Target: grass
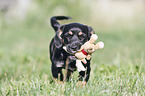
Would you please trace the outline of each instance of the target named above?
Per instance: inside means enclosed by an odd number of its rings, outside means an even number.
[[[81,96],[112,95],[145,95],[145,66],[144,68],[145,62],[144,63],[145,57],[144,58],[145,51],[145,39],[144,24],[143,20],[141,20],[132,24],[130,23],[115,24],[110,26],[98,27],[100,23],[96,23],[86,20],[83,22],[89,22],[93,27],[97,34],[99,38],[97,41],[104,41],[105,45],[104,49],[96,51],[93,55],[92,63],[91,68],[92,68],[91,73],[90,79],[88,83],[85,87],[77,87],[76,84],[77,83],[76,79],[79,73],[75,71],[72,77],[71,82],[66,82],[63,84],[56,83],[52,81],[51,68],[51,64],[48,53],[48,45],[50,41],[54,35],[54,32],[48,23],[46,17],[44,15],[37,18],[33,18],[35,14],[27,17],[26,21],[22,22],[16,21],[16,23],[6,22],[0,22],[0,83],[0,95],[4,96],[8,95],[12,96],[18,95],[27,96],[31,95],[34,96],[38,96],[42,95],[45,96],[49,95],[56,96]],[[133,25],[133,28],[128,26],[129,25]],[[79,21],[78,17],[75,21]],[[80,21],[83,21],[82,17]],[[40,10],[37,11],[40,12]]]
[[[102,95],[144,95],[145,86],[144,63],[144,47],[145,49],[144,40],[144,34],[143,30],[138,33],[137,29],[133,33],[125,31],[123,32],[115,32],[118,30],[105,31],[98,33],[99,37],[105,44],[105,48],[102,50],[97,50],[93,55],[91,76],[88,83],[85,88],[76,87],[76,79],[79,72],[75,72],[71,81],[71,83],[67,82],[63,84],[57,84],[52,82],[51,71],[51,63],[49,59],[48,52],[48,44],[53,35],[47,27],[44,27],[44,29],[40,29],[36,27],[33,27],[29,29],[25,28],[25,26],[21,27],[19,25],[15,25],[10,27],[6,26],[6,28],[1,30],[3,36],[1,36],[0,58],[1,58],[0,63],[0,94],[4,96],[7,95],[56,95],[54,96],[61,95],[66,95],[64,96],[70,95],[74,96],[75,95],[80,96],[80,95],[84,96],[91,95],[89,96]]]

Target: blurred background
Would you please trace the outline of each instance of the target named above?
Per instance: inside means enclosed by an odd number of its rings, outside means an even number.
[[[29,77],[36,74],[42,76],[47,74],[51,76],[50,68],[51,64],[49,59],[48,48],[50,41],[54,35],[55,31],[51,28],[49,19],[53,16],[59,15],[63,15],[72,17],[73,19],[66,21],[59,22],[62,24],[74,22],[77,22],[91,26],[99,37],[97,41],[104,41],[105,45],[104,49],[98,50],[93,54],[92,67],[92,79],[94,75],[95,76],[94,72],[106,72],[109,74],[113,70],[115,71],[117,69],[122,70],[129,72],[135,72],[139,70],[139,67],[142,63],[144,59],[145,47],[145,0],[0,0],[0,79],[9,78],[19,78],[19,76],[24,75]]]

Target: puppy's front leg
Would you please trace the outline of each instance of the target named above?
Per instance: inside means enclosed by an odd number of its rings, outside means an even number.
[[[60,81],[64,81],[63,80],[62,68],[57,68],[59,67],[52,66],[52,74],[54,79],[59,79],[60,76]]]
[[[79,74],[79,82],[82,82],[83,80],[83,84],[86,84],[88,82],[90,75],[91,68],[90,67],[90,60],[88,60],[86,66],[85,64],[86,71],[80,71]]]

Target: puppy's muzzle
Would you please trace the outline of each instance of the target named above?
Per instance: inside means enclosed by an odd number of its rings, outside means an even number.
[[[79,42],[79,41],[75,41],[73,42],[67,46],[68,51],[67,49],[67,51],[71,53],[73,53],[77,52],[80,48],[82,44],[82,43]]]

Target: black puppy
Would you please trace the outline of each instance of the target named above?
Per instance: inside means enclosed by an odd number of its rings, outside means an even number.
[[[73,23],[62,25],[61,26],[57,20],[71,19],[69,18],[71,17],[63,16],[55,16],[51,18],[51,25],[54,29],[56,34],[55,35],[50,44],[50,58],[52,62],[52,74],[55,79],[58,79],[60,75],[60,81],[63,81],[64,76],[63,78],[62,70],[63,68],[65,69],[67,65],[67,75],[66,73],[67,80],[68,80],[72,72],[76,70],[76,59],[74,55],[75,52],[80,49],[81,45],[82,45],[87,41],[88,41],[93,33],[93,29],[92,28],[82,24],[78,23]],[[86,69],[87,66],[87,68],[86,72],[84,71],[79,72],[79,81],[82,81],[83,79],[87,82],[89,78],[90,74],[90,69],[91,71],[90,64],[90,59],[89,61],[88,59],[87,64],[83,64]],[[65,46],[66,47],[66,51],[62,48]]]

